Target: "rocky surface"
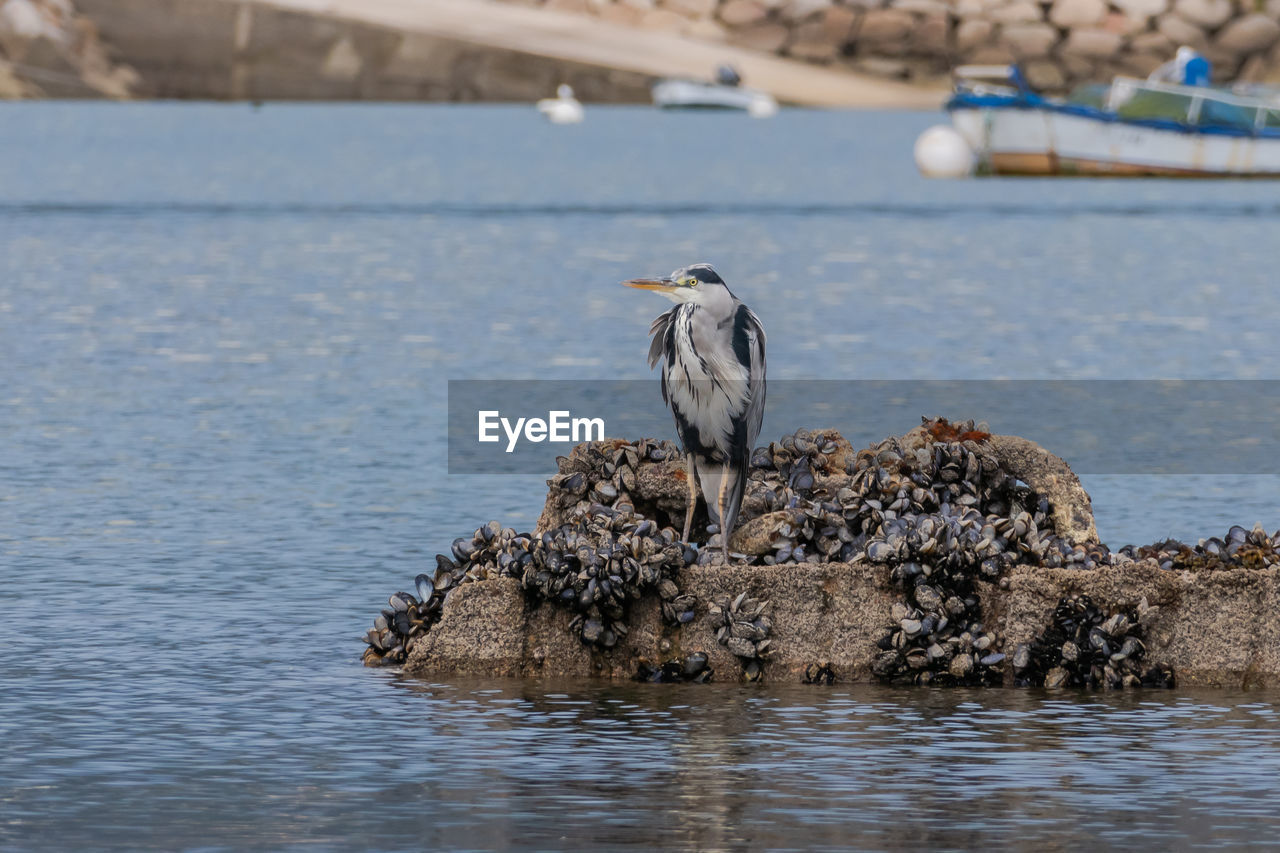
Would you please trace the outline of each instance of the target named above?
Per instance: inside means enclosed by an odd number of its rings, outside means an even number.
[[[132,69],[111,62],[94,23],[78,13],[70,0],[0,0],[0,98],[67,97],[99,97],[126,98],[137,81]]]
[[[994,586],[983,590],[988,617],[1004,636],[1004,649],[1011,651],[1042,633],[1063,596],[1086,594],[1105,612],[1138,607],[1143,600],[1160,610],[1148,629],[1147,657],[1171,667],[1180,685],[1237,686],[1280,686],[1280,626],[1274,616],[1280,606],[1280,570],[1240,570],[1209,574],[1162,571],[1150,560],[1124,566],[1086,570],[1013,567],[1007,590]],[[617,649],[606,653],[579,641],[568,628],[572,615],[551,605],[528,607],[518,581],[507,578],[462,586],[446,603],[442,620],[414,646],[405,668],[416,675],[550,676],[632,678],[649,666],[696,652],[706,653],[715,679],[733,681],[743,677],[741,662],[717,641],[707,620],[697,619],[688,628],[670,629],[663,625],[656,598],[634,609],[631,634]],[[896,595],[883,566],[835,563],[786,567],[692,567],[682,589],[706,601],[744,591],[770,604],[774,654],[762,667],[765,681],[802,682],[807,668],[829,663],[838,682],[872,682],[878,640]],[[1012,666],[1000,681],[1014,684]]]
[[[1105,80],[1116,74],[1144,75],[1168,60],[1182,43],[1203,51],[1214,64],[1215,79],[1225,81],[1280,82],[1280,1],[1250,2],[1227,0],[541,0],[544,6],[607,18],[642,28],[667,29],[823,64],[842,64],[870,74],[929,81],[961,63],[1022,62],[1032,84],[1047,90],[1063,90],[1080,83]]]
[[[1016,568],[1011,575],[1009,591],[992,599],[1004,627],[1007,646],[1015,647],[1034,638],[1043,629],[1047,616],[1064,596],[1085,594],[1109,611],[1137,609],[1142,602],[1160,609],[1150,620],[1147,643],[1148,657],[1172,667],[1180,684],[1218,686],[1276,686],[1280,681],[1280,623],[1274,617],[1280,607],[1280,570],[1274,567],[1262,570],[1238,569],[1210,572],[1163,570],[1155,560],[1143,560],[1125,566],[1092,571]]]
[[[1115,687],[1158,686],[1174,683],[1267,684],[1280,679],[1279,629],[1270,618],[1280,603],[1280,536],[1238,527],[1194,546],[1172,541],[1112,551],[1097,540],[1088,496],[1064,461],[1025,439],[937,419],[857,452],[834,430],[801,431],[755,451],[732,563],[724,565],[713,525],[688,546],[679,542],[672,523],[683,521],[687,479],[676,447],[668,442],[611,440],[580,445],[559,462],[537,530],[523,535],[494,521],[455,541],[431,574],[418,575],[415,593],[395,593],[367,636],[366,664],[403,665],[414,674],[568,675],[665,680],[875,680],[887,683]],[[694,531],[707,525],[700,508]]]

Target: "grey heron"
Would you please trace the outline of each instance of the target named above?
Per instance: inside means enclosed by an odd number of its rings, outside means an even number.
[[[752,448],[760,430],[765,404],[765,333],[757,316],[730,292],[726,284],[709,264],[701,263],[675,270],[669,277],[627,280],[625,286],[657,291],[678,304],[653,321],[648,361],[651,368],[661,361],[662,398],[671,408],[685,456],[689,495],[682,540],[688,543],[700,485],[711,519],[719,525],[724,561],[729,562],[729,538],[736,523],[745,490]]]

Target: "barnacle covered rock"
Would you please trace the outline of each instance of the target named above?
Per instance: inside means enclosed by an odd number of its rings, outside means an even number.
[[[729,541],[734,560],[725,566],[703,507],[696,512],[692,544],[677,541],[690,485],[679,450],[671,442],[611,440],[581,444],[559,461],[538,526],[527,534],[493,521],[458,539],[408,591],[394,594],[366,636],[365,662],[423,673],[568,674],[702,682],[714,670],[725,677],[798,681],[866,680],[939,685],[1025,684],[1098,687],[1168,684],[1176,670],[1182,683],[1244,678],[1254,684],[1280,678],[1280,638],[1259,613],[1280,607],[1280,538],[1238,527],[1194,546],[1171,542],[1113,552],[1097,540],[1088,497],[1065,462],[1024,439],[990,434],[985,425],[926,419],[909,433],[855,451],[835,430],[801,430],[753,451],[741,522]]]
[[[716,640],[741,662],[744,678],[748,681],[760,680],[763,662],[770,658],[772,650],[772,641],[769,637],[772,627],[772,621],[766,613],[769,604],[749,597],[745,590],[730,600],[727,596],[717,597],[708,610],[708,619],[715,632]]]

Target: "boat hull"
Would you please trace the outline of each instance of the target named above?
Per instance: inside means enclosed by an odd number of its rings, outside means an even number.
[[[981,170],[994,174],[1015,175],[1173,176],[1180,177],[1280,177],[1280,137],[1233,135],[1167,129],[1035,107],[955,107],[951,111],[953,125],[978,155]]]
[[[710,110],[731,110],[744,111],[754,116],[764,117],[777,112],[777,102],[766,93],[744,88],[682,80],[663,80],[653,86],[652,93],[654,104],[665,109]]]

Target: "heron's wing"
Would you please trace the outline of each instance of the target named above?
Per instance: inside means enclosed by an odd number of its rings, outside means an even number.
[[[652,338],[648,355],[648,364],[651,369],[665,356],[668,338],[674,318],[679,305],[658,316],[651,325],[649,332]]]
[[[747,374],[748,401],[741,416],[742,432],[736,435],[731,460],[721,469],[721,475],[730,479],[727,484],[725,518],[719,520],[725,538],[731,535],[736,525],[748,478],[751,452],[762,425],[766,394],[766,380],[765,333],[758,317],[744,304],[739,304],[735,316],[735,325],[733,337],[735,356]]]
[[[648,364],[651,369],[662,360],[668,357],[669,351],[673,341],[673,327],[676,314],[680,306],[677,306],[660,315],[651,324],[650,333],[652,337],[648,355]],[[666,372],[664,369],[661,373],[661,383],[662,395],[664,403],[669,403],[668,391],[666,381]]]
[[[759,318],[744,304],[739,306],[734,337],[739,360],[748,372],[748,389],[750,396],[743,418],[746,425],[746,459],[750,459],[750,454],[761,429],[766,397],[766,336]]]

